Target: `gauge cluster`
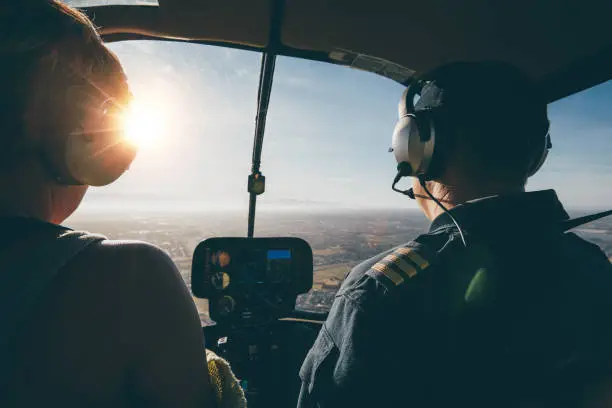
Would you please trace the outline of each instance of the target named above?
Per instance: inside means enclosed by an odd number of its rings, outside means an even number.
[[[312,250],[306,241],[296,238],[211,238],[200,243],[195,251],[192,266],[192,290],[195,296],[208,299],[210,316],[218,324],[228,324],[232,326],[257,326],[288,315],[294,310],[297,295],[308,291],[312,287],[313,271]]]

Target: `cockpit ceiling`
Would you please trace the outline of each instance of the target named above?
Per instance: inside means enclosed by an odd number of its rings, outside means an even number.
[[[126,33],[229,44],[271,50],[280,54],[325,60],[375,72],[406,84],[412,72],[422,72],[449,61],[492,59],[508,61],[520,66],[541,83],[551,101],[612,78],[612,0],[583,0],[579,2],[563,2],[556,0],[432,0],[428,1],[316,0],[247,0],[243,1],[181,0],[159,0],[159,7],[141,6],[107,6],[88,9],[109,40],[124,38]]]
[[[158,0],[58,0],[73,7],[77,7],[79,8],[96,6],[119,5],[140,5],[157,6],[159,5]]]

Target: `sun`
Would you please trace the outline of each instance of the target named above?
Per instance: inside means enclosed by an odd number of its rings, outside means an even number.
[[[130,104],[124,114],[123,122],[125,135],[126,140],[140,149],[152,147],[158,143],[163,134],[165,129],[165,125],[164,121],[165,113],[160,107],[151,102],[145,102],[140,99],[134,99]]]

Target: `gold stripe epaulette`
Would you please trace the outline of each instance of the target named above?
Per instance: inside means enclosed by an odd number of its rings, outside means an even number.
[[[374,277],[379,276],[383,277],[389,281],[394,285],[397,286],[412,278],[425,269],[430,266],[430,262],[426,258],[414,248],[403,247],[397,249],[372,266],[368,274]]]

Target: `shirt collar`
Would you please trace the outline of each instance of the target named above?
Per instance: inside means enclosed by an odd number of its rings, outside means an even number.
[[[457,220],[462,228],[473,229],[490,229],[501,224],[514,226],[529,224],[557,224],[570,218],[560,202],[554,190],[543,190],[541,191],[492,196],[469,201],[453,208],[449,211]],[[431,222],[430,231],[455,226],[449,214],[443,213]]]

